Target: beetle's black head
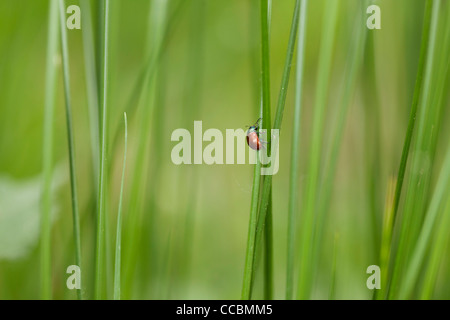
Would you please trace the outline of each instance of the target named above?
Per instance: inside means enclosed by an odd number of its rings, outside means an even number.
[[[259,129],[256,125],[252,125],[254,126],[250,126],[247,132],[248,133],[254,132],[258,132],[258,128]]]

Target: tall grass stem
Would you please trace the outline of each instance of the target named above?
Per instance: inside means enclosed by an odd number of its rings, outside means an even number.
[[[48,19],[46,68],[44,120],[43,125],[44,130],[43,137],[43,179],[41,205],[41,232],[40,245],[41,255],[40,259],[41,267],[40,271],[41,287],[41,299],[52,299],[51,261],[51,217],[52,203],[51,186],[53,175],[53,161],[54,147],[53,143],[54,131],[54,117],[56,94],[57,59],[59,40],[58,15],[58,4],[57,0],[52,0],[50,3]]]
[[[120,300],[121,276],[121,244],[122,222],[122,210],[123,196],[124,184],[126,167],[127,145],[128,137],[127,120],[127,116],[125,111],[124,114],[124,150],[123,163],[121,183],[119,199],[119,203],[117,219],[115,258],[114,281],[114,300]]]
[[[65,95],[66,117],[69,157],[70,176],[71,192],[71,198],[73,221],[73,229],[75,252],[75,262],[78,267],[82,268],[81,261],[81,246],[80,221],[78,203],[76,172],[74,136],[72,115],[72,111],[70,89],[69,51],[66,23],[65,7],[64,0],[59,0],[60,14],[61,41],[62,49],[63,77]],[[82,288],[76,291],[78,299],[82,299],[82,294],[81,296]]]
[[[316,82],[315,102],[313,111],[312,130],[308,165],[306,179],[305,194],[303,200],[304,204],[302,212],[300,231],[300,261],[298,285],[298,293],[297,297],[300,299],[307,299],[310,297],[313,271],[312,269],[313,251],[313,232],[315,224],[315,214],[318,195],[319,178],[321,157],[322,142],[325,120],[325,113],[328,94],[327,94],[331,69],[332,56],[334,43],[338,8],[339,8],[338,1],[327,2],[322,24],[321,42],[319,54],[318,71]]]
[[[287,244],[286,299],[290,301],[293,297],[294,285],[294,270],[296,231],[296,213],[298,209],[298,196],[300,192],[298,183],[299,175],[300,149],[300,132],[302,108],[304,69],[306,33],[306,25],[308,0],[301,0],[298,32],[296,66],[296,73],[295,96],[291,155],[288,215]]]
[[[102,69],[103,73],[103,79],[102,83],[103,87],[102,97],[101,128],[101,144],[99,182],[99,188],[97,220],[96,243],[95,276],[95,299],[102,299],[102,292],[105,270],[104,271],[105,261],[105,197],[106,185],[105,187],[106,173],[107,143],[107,131],[108,125],[107,121],[108,117],[108,102],[107,98],[108,88],[108,60],[109,54],[108,50],[109,38],[109,22],[110,2],[109,0],[105,0],[104,32],[103,37],[103,65]]]

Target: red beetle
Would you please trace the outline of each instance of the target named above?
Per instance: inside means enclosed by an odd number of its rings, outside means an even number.
[[[261,147],[265,147],[262,143],[264,142],[260,140],[259,135],[259,122],[260,122],[262,118],[259,118],[254,125],[249,127],[246,138],[249,146],[251,148],[258,151]]]

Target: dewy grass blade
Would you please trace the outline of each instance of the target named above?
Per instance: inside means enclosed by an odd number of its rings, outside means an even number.
[[[293,131],[290,174],[289,199],[287,241],[287,260],[286,283],[286,300],[293,299],[294,267],[295,242],[296,236],[295,232],[296,226],[296,219],[295,214],[297,211],[297,200],[299,192],[299,187],[298,183],[299,175],[300,149],[299,151],[300,139],[300,132],[303,90],[304,62],[306,35],[306,13],[308,4],[308,0],[301,0],[298,33],[297,51],[296,74],[295,99],[293,127]]]
[[[107,99],[108,87],[108,66],[109,22],[110,0],[105,0],[105,14],[104,21],[103,50],[104,54],[103,59],[103,82],[102,80],[103,88],[102,108],[101,143],[99,188],[97,220],[96,243],[95,272],[95,299],[102,299],[102,291],[104,276],[104,270],[105,260],[104,262],[105,252],[105,208],[105,174],[107,170],[106,165],[106,156],[107,148],[106,144],[108,123],[107,122],[108,116],[107,118],[108,103]]]
[[[331,65],[337,18],[338,5],[339,1],[332,1],[326,3],[325,13],[323,19],[323,23],[319,56],[318,69],[312,127],[311,149],[309,153],[309,161],[307,170],[304,203],[303,216],[301,220],[300,235],[300,260],[298,294],[298,299],[309,299],[311,290],[313,269],[311,263],[313,256],[313,233],[315,222],[315,216],[318,187],[319,185],[319,174],[323,132],[325,121],[325,114],[329,81],[331,69]]]
[[[120,296],[121,276],[120,278],[121,270],[121,243],[122,221],[122,210],[123,194],[125,175],[126,164],[127,146],[128,135],[127,124],[127,116],[124,112],[124,128],[125,132],[124,137],[124,152],[122,174],[120,191],[119,200],[119,205],[117,219],[116,243],[115,252],[115,258],[114,281],[114,300],[120,300]]]
[[[58,12],[58,4],[57,0],[52,0],[50,3],[48,21],[48,32],[46,66],[45,95],[45,100],[43,144],[43,177],[41,208],[41,237],[40,242],[41,258],[41,274],[41,299],[52,299],[51,261],[51,212],[52,206],[51,185],[53,174],[53,148],[54,114],[56,94],[56,83],[57,65],[56,58],[59,53],[58,47],[59,43]]]
[[[69,52],[66,25],[64,0],[59,0],[60,16],[61,39],[62,51],[63,74],[64,82],[65,100],[66,112],[67,132],[68,136],[69,158],[70,172],[71,194],[73,221],[73,228],[75,247],[75,261],[77,266],[81,268],[81,245],[80,226],[80,222],[78,206],[76,174],[75,155],[74,137],[72,119],[70,88]],[[81,290],[77,290],[78,299],[82,299]]]

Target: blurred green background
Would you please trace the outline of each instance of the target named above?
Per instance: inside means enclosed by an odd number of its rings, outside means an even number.
[[[193,130],[194,120],[203,120],[203,128],[236,129],[251,125],[259,116],[260,57],[259,0],[168,0],[167,27],[151,84],[138,80],[146,66],[156,32],[152,27],[152,0],[112,0],[111,5],[109,99],[108,168],[106,210],[107,259],[105,297],[112,299],[115,233],[123,154],[123,111],[128,113],[128,158],[125,181],[123,216],[123,297],[146,299],[236,299],[240,297],[246,248],[253,172],[253,165],[173,165],[170,156],[174,143],[170,139],[172,131],[178,128]],[[376,0],[382,11],[382,29],[367,31],[373,42],[373,59],[365,59],[353,93],[341,145],[331,203],[327,215],[325,236],[312,298],[327,298],[332,276],[333,252],[336,251],[336,299],[371,299],[373,292],[366,287],[366,267],[377,263],[381,225],[389,181],[396,178],[410,111],[419,56],[425,0]],[[0,0],[0,299],[38,299],[40,295],[39,235],[46,59],[49,2],[41,0]],[[85,297],[93,298],[97,183],[92,154],[82,30],[68,30],[72,103],[79,207],[81,219],[82,259],[82,286]],[[62,71],[58,66],[54,127],[54,184],[52,190],[52,290],[54,299],[75,299],[76,293],[66,288],[66,267],[75,263],[70,195],[70,182]],[[280,143],[280,170],[273,178],[274,298],[285,298],[286,240],[290,159],[295,78],[293,72],[288,92]],[[327,1],[310,1],[308,9],[301,139],[300,186],[304,182],[309,142],[322,17]],[[329,145],[340,93],[345,82],[344,73],[349,44],[354,34],[354,17],[361,12],[360,0],[345,0],[340,3],[333,57],[323,146]],[[274,112],[282,73],[295,0],[274,0],[272,8],[270,55],[272,102]],[[447,85],[432,179],[434,185],[448,143],[449,97]],[[441,265],[435,297],[450,298],[449,250]],[[100,4],[91,0],[93,25],[99,22]],[[261,267],[259,262],[254,297],[261,297]],[[97,64],[102,35],[94,33]],[[367,83],[373,84],[374,99],[368,99],[364,92]],[[65,6],[81,3],[69,0]],[[129,244],[135,234],[138,242]],[[131,215],[135,215],[137,223],[133,224]]]

